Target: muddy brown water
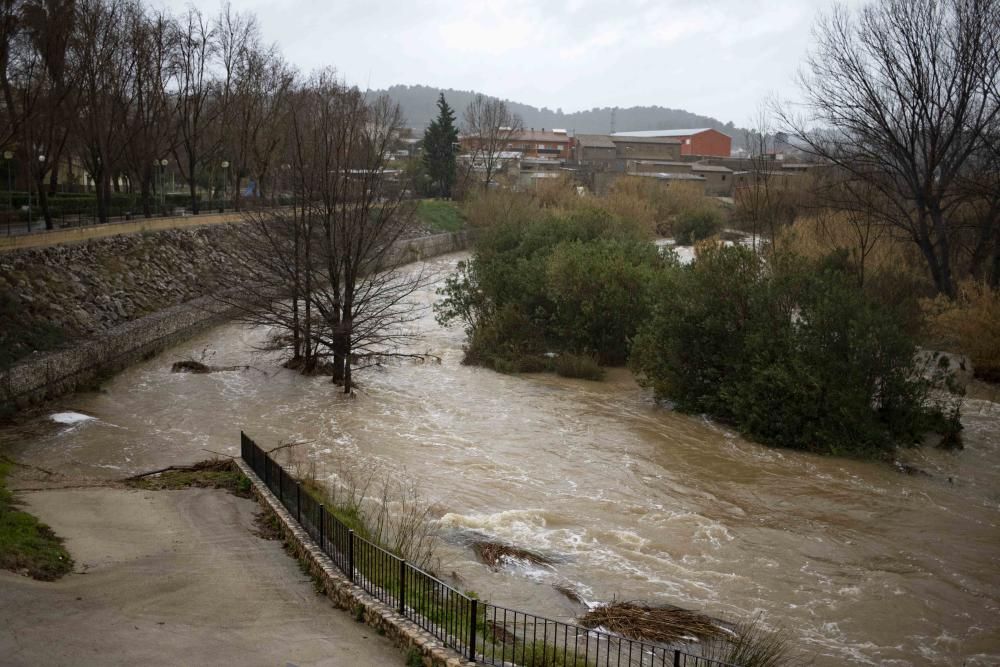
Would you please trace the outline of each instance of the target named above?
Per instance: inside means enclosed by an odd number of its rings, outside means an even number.
[[[381,468],[417,481],[424,495],[435,501],[445,543],[443,569],[488,600],[569,620],[580,608],[553,588],[567,586],[588,601],[620,599],[676,604],[732,620],[761,612],[769,625],[786,627],[796,648],[816,664],[998,664],[1000,657],[1000,406],[990,394],[967,402],[964,419],[966,448],[961,452],[909,451],[905,459],[929,474],[905,475],[884,464],[820,457],[758,446],[701,417],[678,414],[655,404],[624,370],[612,371],[605,382],[576,381],[544,375],[514,377],[460,365],[463,331],[439,327],[429,312],[419,322],[424,337],[414,348],[441,356],[441,364],[398,364],[365,372],[357,397],[346,398],[323,378],[305,378],[276,366],[274,358],[253,351],[264,333],[235,323],[223,325],[116,376],[101,392],[66,397],[51,412],[80,413],[94,418],[57,424],[48,414],[3,435],[13,455],[36,465],[89,476],[112,477],[205,457],[209,451],[237,454],[240,428],[265,445],[304,439],[299,458],[315,461],[321,474],[351,462],[364,469]],[[538,550],[557,558],[552,566],[515,566],[492,573],[462,543],[476,533]],[[254,370],[203,375],[171,374],[171,363],[191,356],[219,366],[251,364]],[[448,271],[464,255],[451,255],[428,262],[437,271]],[[437,298],[430,287],[420,294],[425,305]]]

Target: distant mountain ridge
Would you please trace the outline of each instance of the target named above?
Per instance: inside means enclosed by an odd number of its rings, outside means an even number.
[[[612,114],[614,110],[614,131],[623,131],[704,128],[715,128],[731,136],[735,148],[743,145],[745,130],[735,127],[732,122],[723,123],[717,119],[692,113],[687,111],[656,106],[616,107],[595,108],[584,111],[565,113],[560,109],[539,108],[505,99],[510,110],[520,116],[526,128],[545,129],[559,128],[580,134],[608,134],[611,130]],[[439,93],[443,92],[448,103],[455,111],[460,124],[463,112],[475,95],[475,91],[436,88],[420,85],[395,85],[383,90],[370,91],[377,94],[385,93],[400,105],[407,125],[421,130],[426,127],[437,114],[436,102]]]

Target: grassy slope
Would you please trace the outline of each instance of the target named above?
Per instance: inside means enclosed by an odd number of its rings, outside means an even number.
[[[452,201],[442,200],[420,200],[417,205],[416,215],[421,224],[436,232],[453,232],[462,229],[465,225],[465,219],[457,203]]]
[[[10,469],[11,463],[0,459],[0,568],[20,572],[25,572],[34,578],[42,580],[54,580],[73,570],[73,560],[62,544],[62,539],[56,536],[48,526],[40,522],[33,516],[18,509],[12,492],[8,490],[4,484],[4,480]]]

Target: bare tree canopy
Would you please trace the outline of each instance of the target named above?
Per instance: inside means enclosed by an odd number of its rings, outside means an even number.
[[[230,248],[238,270],[227,278],[235,285],[255,284],[254,291],[234,289],[219,298],[238,309],[246,321],[272,327],[271,348],[287,353],[287,365],[307,373],[326,373],[350,393],[354,371],[390,357],[415,356],[400,351],[401,345],[414,337],[408,326],[420,313],[411,296],[426,283],[421,272],[398,270],[406,257],[398,243],[411,228],[412,213],[399,172],[387,168],[388,155],[402,125],[399,109],[384,96],[370,101],[358,90],[339,83],[331,72],[322,72],[289,92],[291,108],[281,167],[296,197],[293,208],[246,213],[247,223],[237,229],[241,239]]]
[[[512,138],[522,130],[522,123],[520,117],[510,112],[504,101],[477,94],[465,110],[463,116],[466,143],[471,147],[470,171],[476,165],[482,170],[483,187],[488,188],[503,165],[503,152],[508,151]]]
[[[880,0],[854,13],[839,5],[815,29],[816,45],[800,78],[807,112],[801,117],[784,111],[782,118],[815,155],[835,164],[841,177],[837,187],[851,196],[842,201],[865,209],[865,215],[901,233],[918,246],[939,292],[954,295],[956,264],[975,274],[990,257],[996,265],[1000,246],[997,214],[1000,208],[982,200],[997,197],[986,175],[996,173],[1000,114],[998,87],[1000,80],[1000,4],[994,0]]]
[[[48,227],[53,226],[48,196],[58,191],[58,178],[67,178],[75,190],[94,188],[98,220],[107,221],[113,192],[134,193],[145,216],[153,215],[157,192],[169,156],[188,188],[191,210],[199,212],[201,192],[230,191],[237,206],[245,182],[252,198],[261,198],[266,191],[274,198],[275,160],[284,136],[283,121],[288,112],[288,93],[296,76],[275,47],[264,44],[254,15],[237,13],[224,3],[216,16],[207,16],[192,4],[180,17],[150,8],[140,0],[4,0],[0,2],[0,148],[14,152],[18,173],[30,183]]]

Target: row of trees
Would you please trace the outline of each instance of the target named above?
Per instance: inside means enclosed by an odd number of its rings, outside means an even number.
[[[137,0],[2,0],[0,12],[0,145],[14,149],[24,170],[38,192],[46,223],[51,226],[47,192],[55,191],[61,174],[81,166],[93,178],[100,219],[106,220],[111,192],[122,187],[140,195],[145,214],[150,215],[157,172],[167,160],[174,164],[189,185],[192,209],[198,212],[197,184],[217,187],[227,179],[234,194],[252,177],[259,195],[276,184],[284,158],[287,119],[296,87],[296,74],[274,47],[263,42],[255,16],[234,12],[227,3],[211,18],[193,5],[179,17],[147,7]]]

